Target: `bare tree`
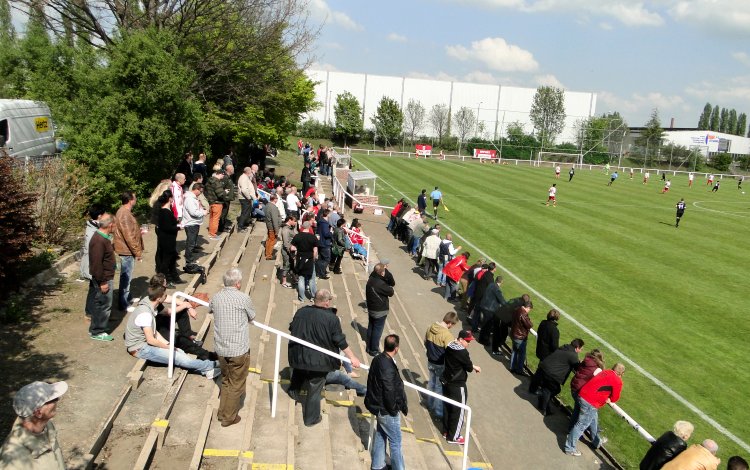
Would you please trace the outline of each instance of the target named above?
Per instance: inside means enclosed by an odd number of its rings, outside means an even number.
[[[432,107],[428,118],[433,129],[437,135],[439,144],[442,143],[442,139],[448,128],[448,124],[450,115],[448,106],[444,104],[437,104]]]
[[[476,122],[476,118],[473,111],[469,107],[462,107],[454,114],[453,121],[455,125],[455,130],[459,140],[459,144],[458,153],[461,154],[461,146],[471,131],[475,128]]]
[[[414,143],[415,139],[415,134],[420,131],[424,124],[426,111],[424,106],[417,100],[410,99],[404,110],[404,129],[405,133],[409,134],[411,138],[411,142]]]

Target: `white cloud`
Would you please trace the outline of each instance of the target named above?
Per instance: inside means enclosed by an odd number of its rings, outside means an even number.
[[[746,35],[750,34],[750,2],[743,0],[679,0],[669,9],[669,13],[675,20],[694,24],[719,34],[728,32]]]
[[[309,70],[328,71],[332,72],[335,71],[339,71],[339,69],[335,66],[331,64],[327,63],[324,63],[314,62],[310,65]]]
[[[686,88],[686,93],[704,101],[731,104],[732,108],[738,105],[750,105],[750,76],[740,76],[718,83],[714,83],[705,81],[697,83]]]
[[[341,27],[348,30],[356,31],[360,31],[364,29],[362,25],[353,20],[350,16],[343,12],[332,10],[328,5],[325,0],[311,0],[310,5],[309,3],[311,14],[315,17],[330,22],[330,24]]]
[[[692,104],[688,104],[681,95],[665,95],[659,92],[639,93],[633,93],[628,96],[621,96],[605,91],[597,92],[597,112],[600,114],[604,112],[618,111],[626,117],[630,126],[640,126],[645,123],[652,109],[657,108],[663,125],[667,126],[671,117],[677,113],[684,114],[693,108]],[[635,121],[632,116],[636,115]]]
[[[733,52],[731,55],[734,59],[744,65],[749,66],[750,66],[750,57],[747,53],[743,52]]]
[[[399,42],[403,43],[407,42],[407,38],[404,36],[393,32],[389,34],[388,34],[386,38],[388,40],[394,42]]]
[[[344,46],[341,44],[337,42],[327,42],[322,44],[322,45],[324,49],[333,50],[343,50]]]
[[[463,81],[474,83],[484,84],[497,85],[498,83],[497,79],[491,74],[486,72],[478,71],[473,71],[463,76]]]
[[[599,25],[600,29],[609,31],[613,29],[613,26],[610,24],[606,22],[600,22]]]
[[[550,74],[540,75],[534,77],[534,80],[538,86],[551,86],[564,89],[565,87],[554,75]]]
[[[645,6],[643,1],[621,0],[470,0],[475,4],[488,8],[510,8],[529,13],[550,12],[568,12],[586,17],[591,16],[599,16],[610,17],[628,26],[660,26],[665,23],[661,14]],[[694,0],[683,0],[687,3]],[[712,0],[698,0],[708,2]]]
[[[532,71],[537,69],[538,65],[531,52],[524,50],[518,46],[509,44],[502,38],[497,37],[495,38],[486,38],[479,41],[472,42],[469,49],[462,45],[446,46],[446,52],[448,56],[464,61],[469,60],[481,62],[491,69],[499,71]]]

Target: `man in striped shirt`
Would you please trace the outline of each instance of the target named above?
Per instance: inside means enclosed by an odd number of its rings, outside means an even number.
[[[214,334],[215,350],[219,357],[219,363],[223,377],[221,387],[220,402],[217,416],[223,427],[232,426],[240,421],[239,411],[250,364],[250,357],[249,353],[250,341],[248,325],[254,320],[256,314],[253,304],[249,296],[241,291],[242,273],[238,268],[232,268],[223,275],[224,288],[211,298],[209,308],[214,314]]]

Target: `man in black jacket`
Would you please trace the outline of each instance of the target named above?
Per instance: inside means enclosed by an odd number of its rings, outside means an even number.
[[[476,305],[474,313],[469,319],[474,330],[478,330],[488,324],[488,330],[492,327],[499,328],[499,322],[494,321],[496,311],[503,306],[507,302],[503,295],[501,288],[503,281],[503,277],[498,275],[485,289],[481,299]],[[480,339],[488,337],[491,331],[480,331]],[[488,272],[485,276],[490,275]]]
[[[404,385],[394,358],[399,349],[399,335],[392,334],[387,336],[384,341],[384,352],[375,357],[370,366],[367,385],[367,392],[364,403],[366,408],[377,420],[377,427],[371,449],[372,462],[371,469],[386,469],[385,452],[386,440],[389,444],[391,466],[391,470],[403,470],[404,464],[401,448],[401,422],[400,413],[408,415],[408,408]]]
[[[539,366],[530,383],[529,389],[531,393],[535,393],[539,390],[539,396],[538,407],[544,416],[551,413],[549,406],[552,397],[556,396],[561,390],[562,385],[567,379],[568,375],[578,367],[580,362],[578,355],[584,346],[583,339],[573,339],[570,344],[564,345],[555,351],[540,362]]]
[[[472,364],[467,348],[468,344],[475,339],[470,330],[461,330],[457,339],[449,344],[445,351],[445,368],[441,382],[443,386],[443,396],[464,404],[467,400],[467,388],[466,384],[468,373],[474,371],[480,374],[481,368]],[[445,437],[449,443],[464,444],[464,437],[460,435],[464,419],[464,409],[444,402],[444,417]]]
[[[360,362],[348,345],[339,320],[331,308],[332,295],[329,290],[321,289],[316,293],[313,305],[300,308],[295,314],[290,325],[290,332],[294,336],[337,354],[341,351],[350,359],[354,368],[359,368]],[[321,393],[325,385],[327,372],[340,369],[340,359],[314,350],[295,342],[290,342],[288,349],[289,364],[294,369],[290,386],[290,395],[296,395],[303,386],[307,393],[303,409],[303,421],[306,426],[313,426],[322,420],[320,406]]]
[[[384,259],[374,267],[366,285],[366,301],[368,312],[368,324],[366,338],[366,352],[373,357],[379,354],[379,345],[381,336],[385,325],[386,317],[389,312],[389,298],[394,295],[395,280],[387,268],[388,260]]]

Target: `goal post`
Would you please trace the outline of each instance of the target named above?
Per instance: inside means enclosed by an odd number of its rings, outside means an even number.
[[[540,163],[565,164],[582,165],[583,156],[582,153],[578,152],[574,153],[568,152],[540,151],[538,154],[538,160]]]

